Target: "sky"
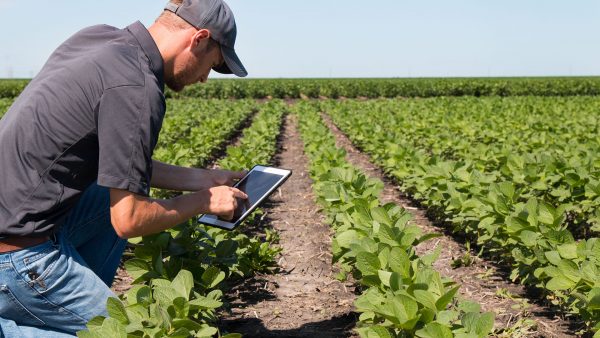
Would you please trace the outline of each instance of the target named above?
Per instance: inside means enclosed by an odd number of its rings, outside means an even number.
[[[447,77],[600,75],[600,0],[504,0],[500,1],[464,0],[381,0],[359,1],[305,0],[301,1],[269,0],[227,0],[235,15],[238,29],[236,50],[252,78],[361,77]],[[149,26],[160,13],[166,1],[140,0],[67,1],[63,0],[0,0],[0,77],[32,77],[40,70],[50,53],[64,40],[82,28],[97,24],[107,24],[122,28],[137,20]]]

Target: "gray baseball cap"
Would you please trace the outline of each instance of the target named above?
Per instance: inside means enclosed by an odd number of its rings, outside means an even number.
[[[236,24],[233,13],[226,3],[221,0],[185,0],[179,5],[169,2],[164,9],[174,13],[190,24],[198,29],[208,29],[211,33],[211,38],[219,43],[223,57],[225,62],[222,66],[213,68],[217,72],[225,74],[234,74],[240,77],[244,77],[248,74],[245,68],[241,62],[234,49],[237,32]]]

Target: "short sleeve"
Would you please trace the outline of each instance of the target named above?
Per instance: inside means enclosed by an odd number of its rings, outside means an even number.
[[[97,126],[99,150],[98,173],[98,185],[110,188],[122,189],[145,196],[149,195],[151,177],[152,173],[152,154],[158,138],[164,114],[158,113],[150,103],[144,86],[123,86],[106,90],[101,98],[98,109]]]

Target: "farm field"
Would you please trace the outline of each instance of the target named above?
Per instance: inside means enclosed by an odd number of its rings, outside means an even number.
[[[201,226],[193,220],[163,233],[131,240],[115,288],[121,298],[108,301],[109,317],[92,319],[82,337],[120,336],[139,337],[290,337],[544,337],[593,336],[600,326],[600,138],[599,134],[600,82],[598,78],[511,79],[273,80],[215,81],[214,85],[196,86],[180,94],[168,93],[167,112],[154,158],[182,166],[215,167],[237,170],[259,163],[293,167],[293,177],[240,230],[232,232]],[[25,82],[0,83],[0,117],[4,114]],[[170,197],[172,192],[152,191],[155,197]]]

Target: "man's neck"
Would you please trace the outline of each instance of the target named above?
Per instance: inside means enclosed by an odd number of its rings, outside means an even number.
[[[195,31],[194,29],[173,31],[170,30],[162,24],[157,22],[151,25],[148,29],[149,32],[156,44],[161,54],[166,71],[172,67],[175,57],[183,51],[187,46],[192,35]]]

